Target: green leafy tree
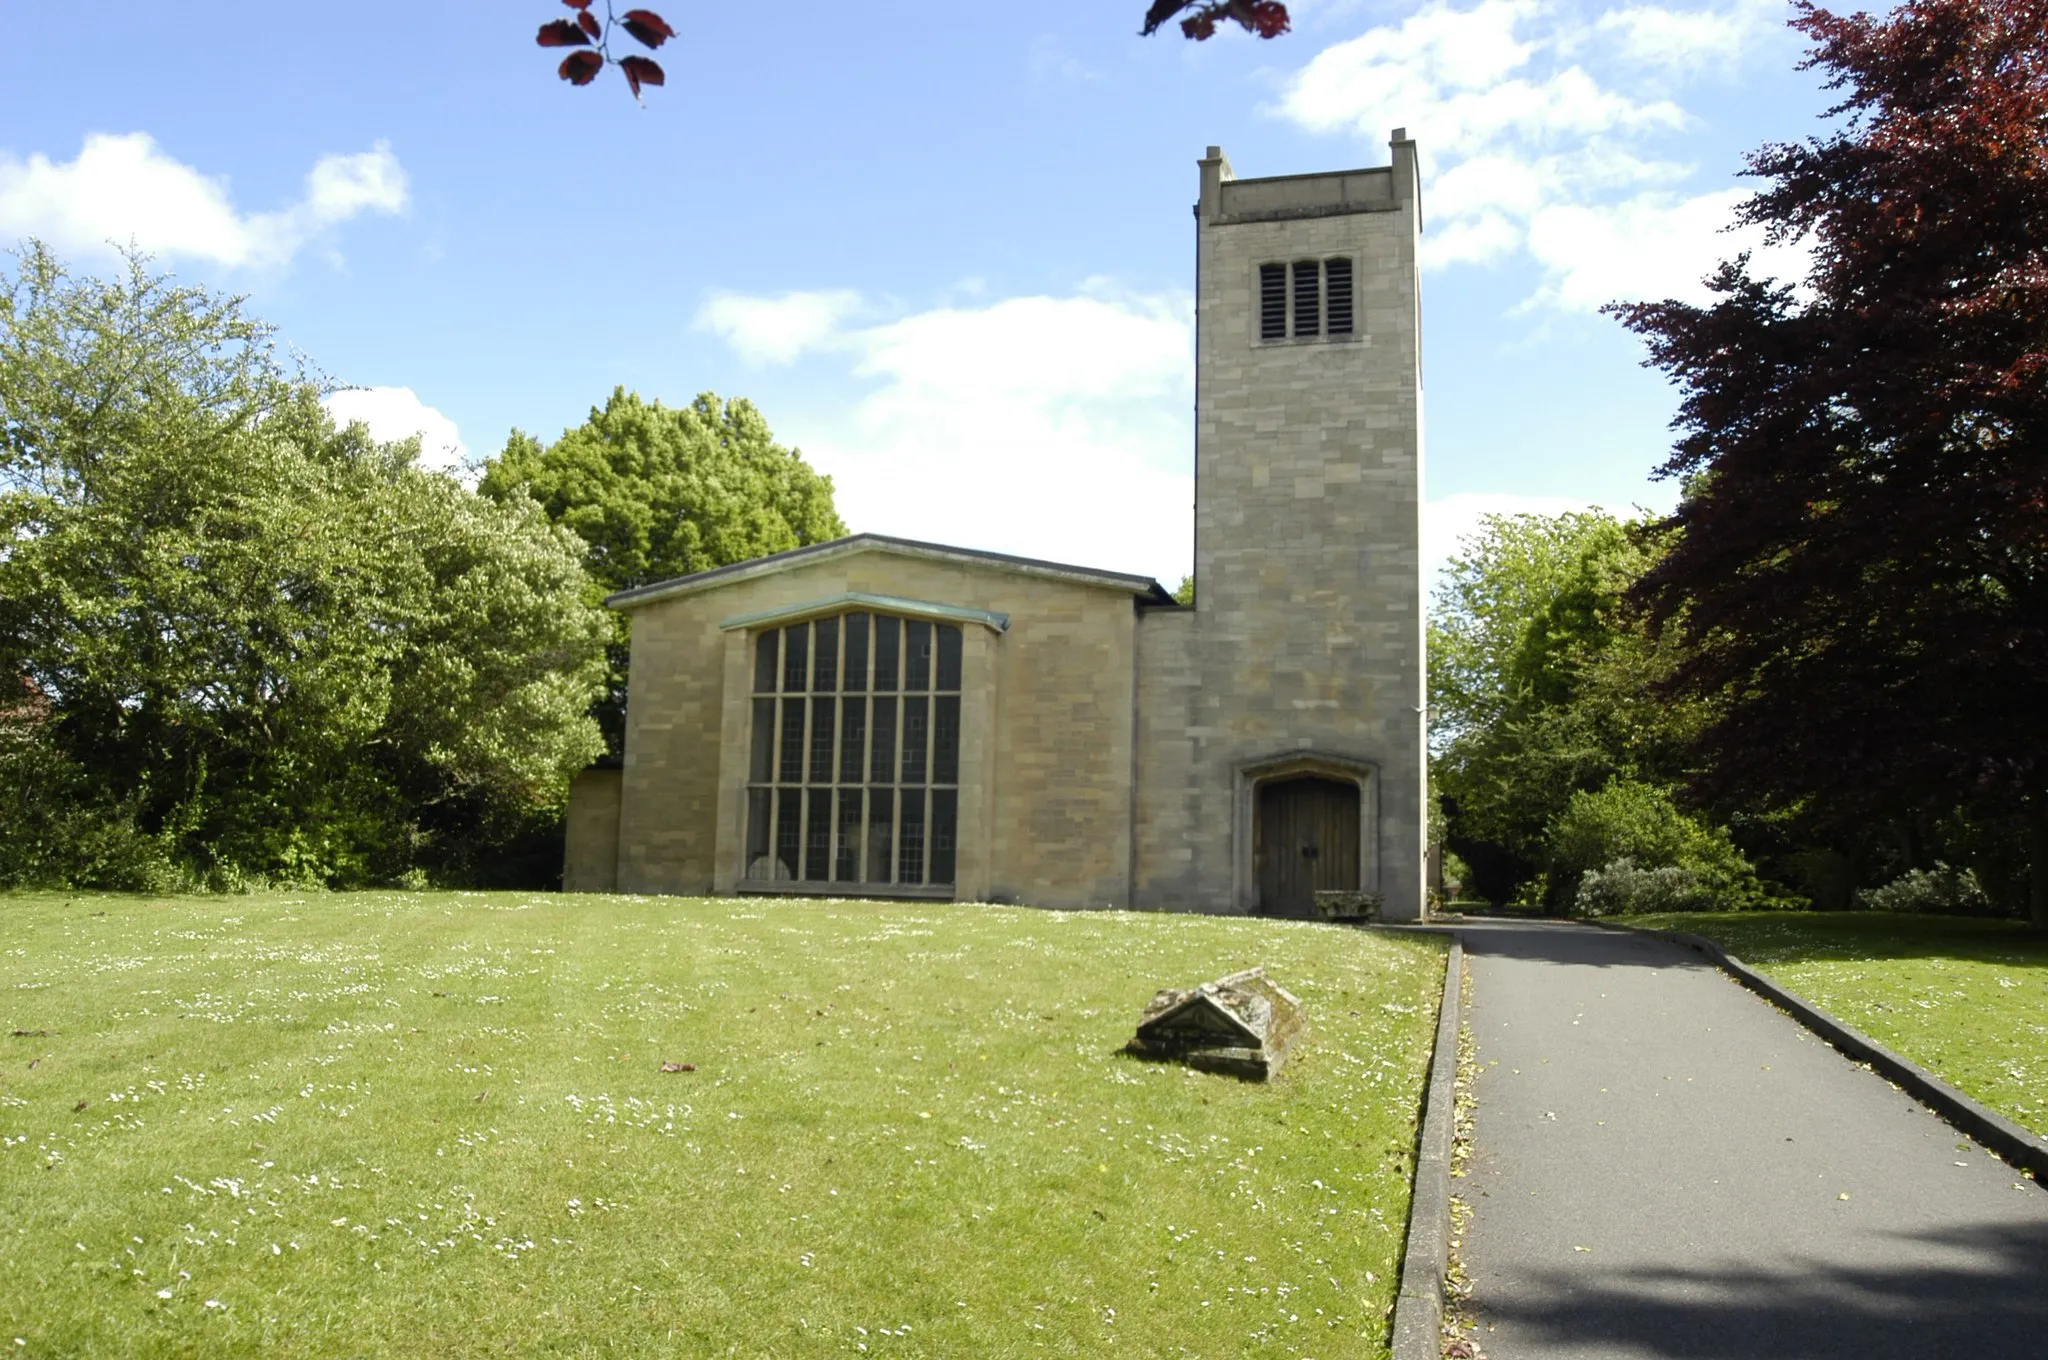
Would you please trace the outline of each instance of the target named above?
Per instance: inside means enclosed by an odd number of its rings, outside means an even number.
[[[529,502],[582,541],[596,596],[844,536],[847,530],[834,508],[832,480],[812,469],[797,451],[777,445],[761,412],[745,399],[724,400],[707,392],[682,409],[648,401],[621,388],[586,420],[549,446],[515,429],[502,452],[488,462],[479,486],[482,495],[505,504]],[[614,613],[608,653],[610,672],[606,693],[596,709],[612,752],[622,751],[629,652],[628,618]]]
[[[602,676],[603,617],[589,604],[578,544],[529,506],[496,506],[416,466],[417,444],[377,445],[360,426],[337,431],[307,378],[277,361],[272,331],[231,300],[151,274],[140,257],[115,281],[70,276],[44,247],[30,246],[0,292],[0,670],[25,679],[39,700],[6,723],[0,797],[43,803],[43,831],[69,837],[39,859],[11,851],[17,877],[92,879],[179,875],[220,885],[253,878],[344,884],[388,879],[422,866],[453,867],[558,805],[569,774],[601,747],[585,710]],[[0,818],[0,840],[31,834],[12,816]]]
[[[1448,563],[1434,599],[1428,626],[1428,674],[1431,744],[1440,750],[1460,737],[1494,725],[1536,698],[1535,688],[1547,689],[1562,681],[1546,675],[1547,665],[1572,641],[1602,640],[1600,584],[1614,574],[1601,564],[1626,550],[1625,526],[1604,512],[1590,510],[1556,515],[1488,515]]]
[[[1668,782],[1682,765],[1697,713],[1689,706],[1659,705],[1644,696],[1644,679],[1671,667],[1670,644],[1649,638],[1621,607],[1622,597],[1658,550],[1635,529],[1597,510],[1554,516],[1491,516],[1450,565],[1434,602],[1429,639],[1433,781],[1447,803],[1447,843],[1471,868],[1475,890],[1501,901],[1526,884],[1537,884],[1554,905],[1562,905],[1576,876],[1557,869],[1551,828],[1575,793],[1596,791],[1618,776]]]

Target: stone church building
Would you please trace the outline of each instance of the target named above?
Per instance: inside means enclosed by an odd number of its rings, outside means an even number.
[[[1420,548],[1419,194],[1415,145],[1396,129],[1389,167],[1240,180],[1218,147],[1199,163],[1195,604],[1184,608],[1154,579],[867,533],[625,591],[607,601],[633,618],[624,768],[586,771],[572,790],[565,886],[570,891],[871,896],[1308,916],[1318,889],[1376,894],[1388,920],[1422,915],[1425,872],[1425,698]]]

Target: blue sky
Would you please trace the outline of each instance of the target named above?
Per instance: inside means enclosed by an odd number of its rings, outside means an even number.
[[[1670,504],[1672,488],[1649,478],[1667,446],[1674,395],[1599,303],[1614,298],[1697,294],[1697,277],[1747,240],[1723,234],[1745,151],[1812,133],[1828,100],[1770,0],[1294,4],[1295,32],[1277,40],[1136,38],[1142,0],[1047,8],[891,3],[749,6],[654,0],[681,35],[659,53],[670,80],[637,108],[614,73],[581,91],[559,83],[533,29],[569,12],[551,0],[379,8],[336,4],[165,6],[112,2],[62,61],[17,42],[0,70],[0,243],[41,236],[81,268],[102,267],[108,239],[141,243],[182,278],[239,293],[348,391],[335,404],[390,436],[421,428],[439,458],[495,452],[512,426],[552,439],[620,384],[676,404],[706,390],[754,399],[780,437],[833,475],[849,526],[1179,578],[1191,558],[1193,203],[1202,148],[1222,144],[1242,177],[1385,163],[1388,130],[1408,127],[1424,159],[1427,550],[1438,557],[1480,511]]]

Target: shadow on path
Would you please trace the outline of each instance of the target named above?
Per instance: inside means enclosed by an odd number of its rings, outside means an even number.
[[[1487,1324],[1498,1320],[1556,1350],[1729,1360],[1757,1357],[1943,1357],[2048,1357],[2048,1230],[2007,1223],[1890,1236],[1952,1258],[1948,1263],[1908,1269],[1844,1267],[1792,1256],[1751,1268],[1624,1270],[1602,1275],[1572,1268],[1534,1274],[1531,1296],[1481,1307],[1479,1340],[1486,1345]]]
[[[1521,921],[1475,918],[1448,925],[1462,934],[1468,951],[1475,955],[1576,966],[1678,969],[1718,972],[1717,966],[1696,951],[1650,936],[1623,933],[1565,921]]]

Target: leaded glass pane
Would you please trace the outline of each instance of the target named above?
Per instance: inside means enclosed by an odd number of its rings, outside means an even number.
[[[865,880],[871,883],[886,884],[892,881],[893,821],[892,816],[895,792],[892,788],[878,787],[870,790]]]
[[[757,637],[754,688],[756,693],[773,693],[776,689],[779,631],[771,630],[762,633]]]
[[[823,881],[829,878],[832,817],[832,790],[814,788],[808,791],[805,837],[804,878],[809,881]]]
[[[802,839],[801,822],[802,791],[798,788],[783,788],[777,791],[776,848],[776,862],[771,877],[780,880],[795,879]]]
[[[902,758],[901,782],[906,785],[924,784],[926,777],[929,699],[921,696],[904,698]]]
[[[860,692],[867,690],[868,664],[868,642],[870,630],[870,616],[864,613],[857,613],[845,617],[845,654],[842,685],[846,691]]]
[[[843,783],[856,783],[862,780],[865,767],[865,754],[867,700],[863,698],[844,698],[841,704],[839,781]]]
[[[753,725],[749,779],[752,784],[767,784],[774,779],[774,744],[776,735],[775,712],[776,699],[770,698],[758,698],[753,701]]]
[[[874,701],[869,779],[870,783],[889,783],[895,780],[896,723],[898,699],[877,697]]]
[[[814,783],[830,783],[833,777],[833,767],[836,699],[828,697],[819,697],[812,700],[809,771],[810,781]]]
[[[950,884],[954,882],[956,869],[957,791],[949,789],[934,789],[931,795],[930,860],[929,881],[934,884]]]
[[[958,626],[937,625],[937,672],[935,688],[940,691],[958,691],[961,687],[962,655],[962,634]]]
[[[861,863],[862,789],[838,789],[838,813],[833,878],[842,882],[858,880]]]
[[[778,766],[778,781],[789,783],[801,782],[803,778],[805,704],[802,699],[783,699],[781,703],[781,735]]]
[[[958,784],[959,751],[960,698],[955,694],[933,699],[931,779],[934,784]]]
[[[784,640],[783,689],[788,692],[802,692],[806,687],[808,662],[809,624],[799,624],[784,630]]]
[[[824,693],[835,692],[839,687],[838,657],[839,619],[819,619],[814,625],[814,639],[815,649],[813,690]]]
[[[874,649],[875,653],[874,688],[877,692],[893,692],[899,688],[899,668],[901,620],[892,617],[877,615],[875,619]]]
[[[901,793],[900,830],[897,863],[897,880],[902,883],[919,884],[925,881],[924,861],[925,845],[925,795],[922,789],[904,789]]]
[[[930,689],[932,624],[919,620],[907,620],[906,625],[905,670],[903,689],[907,691],[921,691]]]

